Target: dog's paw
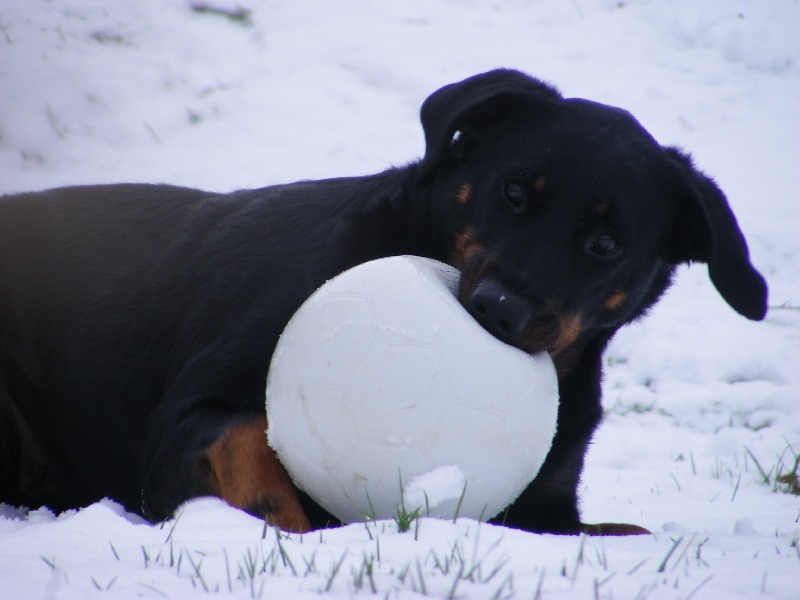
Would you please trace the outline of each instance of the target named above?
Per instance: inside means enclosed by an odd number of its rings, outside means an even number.
[[[644,535],[651,535],[650,531],[637,525],[620,523],[601,523],[597,524],[582,524],[583,532],[588,535],[611,536]]]

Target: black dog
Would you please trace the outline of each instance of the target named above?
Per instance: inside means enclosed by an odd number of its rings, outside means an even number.
[[[264,390],[268,366],[275,342],[295,310],[322,282],[359,263],[389,255],[414,254],[441,260],[461,269],[460,300],[476,319],[497,337],[529,352],[548,350],[558,367],[561,399],[556,439],[539,475],[503,517],[507,525],[542,532],[576,533],[585,529],[579,518],[576,491],[588,442],[600,420],[601,353],[616,329],[644,314],[668,286],[677,263],[706,261],[712,282],[732,308],[751,319],[764,318],[767,286],[749,262],[746,244],[721,191],[679,149],[661,147],[626,111],[579,99],[564,99],[555,89],[516,71],[498,70],[444,87],[426,100],[420,113],[428,148],[422,161],[371,176],[308,182],[223,194],[159,185],[78,186],[2,198],[0,210],[0,500],[64,510],[108,496],[155,522],[169,517],[184,500],[209,493],[291,530],[323,526],[331,517],[297,490],[265,442]],[[636,526],[602,525],[592,529],[602,533],[642,533]]]

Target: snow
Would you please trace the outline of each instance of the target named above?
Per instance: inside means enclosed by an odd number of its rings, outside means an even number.
[[[403,488],[403,499],[406,507],[414,507],[435,508],[447,500],[457,500],[465,493],[466,477],[459,465],[445,465],[413,477]]]
[[[0,192],[14,192],[67,184],[125,181],[166,182],[223,191],[302,179],[370,173],[411,160],[423,153],[423,137],[417,121],[419,105],[436,87],[497,66],[515,67],[555,83],[567,96],[579,96],[627,108],[663,143],[684,146],[727,193],[750,245],[753,260],[770,282],[771,308],[764,323],[751,323],[732,312],[713,289],[702,265],[682,269],[672,290],[646,319],[621,331],[608,351],[605,390],[606,419],[589,453],[581,490],[584,518],[590,522],[632,522],[651,529],[654,535],[621,539],[536,535],[468,520],[423,519],[401,534],[392,520],[298,535],[281,534],[211,498],[187,503],[176,520],[152,527],[107,501],[61,515],[0,506],[0,598],[192,597],[214,592],[220,597],[306,598],[380,595],[389,598],[447,597],[584,598],[797,598],[800,582],[800,498],[776,488],[776,469],[791,470],[800,451],[800,215],[797,141],[800,137],[800,4],[795,0],[673,0],[475,2],[471,0],[357,2],[272,2],[208,0],[207,5],[240,14],[238,20],[176,0],[98,3],[87,0],[4,0],[0,16]]]

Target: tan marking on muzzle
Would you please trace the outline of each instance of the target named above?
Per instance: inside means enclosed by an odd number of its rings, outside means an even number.
[[[456,265],[462,265],[471,260],[482,251],[482,246],[475,240],[472,228],[467,228],[457,236],[455,241],[456,245],[455,249],[456,253]]]
[[[560,350],[573,343],[582,331],[582,316],[578,313],[572,315],[566,314],[559,317],[560,329],[559,334],[554,344],[555,348]]]
[[[610,310],[616,310],[620,308],[626,300],[628,296],[624,291],[619,290],[612,295],[607,299],[603,305],[605,309]]]

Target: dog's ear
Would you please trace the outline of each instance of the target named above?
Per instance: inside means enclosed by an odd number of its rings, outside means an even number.
[[[426,141],[426,152],[417,169],[417,182],[425,179],[439,162],[452,142],[454,135],[472,123],[492,121],[521,108],[547,105],[561,99],[560,93],[554,88],[519,71],[500,69],[477,75],[439,89],[426,99],[421,108],[421,119]]]
[[[678,167],[680,180],[681,198],[675,222],[667,244],[667,259],[674,264],[697,261],[707,263],[711,281],[730,306],[748,319],[761,320],[765,316],[767,307],[767,287],[764,279],[750,263],[748,249],[743,235],[723,193],[712,180],[694,167],[690,157],[676,148],[665,148],[665,152]]]

